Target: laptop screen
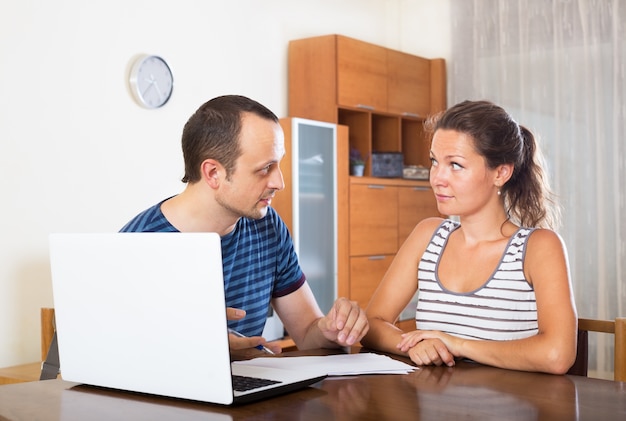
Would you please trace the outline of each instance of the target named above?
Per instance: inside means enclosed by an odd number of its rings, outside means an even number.
[[[51,234],[50,239],[50,254],[61,373],[62,379],[100,386],[212,402],[232,402],[231,377],[222,270],[220,237],[214,233],[98,233],[94,234]]]

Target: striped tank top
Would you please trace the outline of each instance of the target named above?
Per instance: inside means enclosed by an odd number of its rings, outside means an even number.
[[[524,277],[523,268],[526,241],[534,229],[519,228],[509,241],[497,267],[487,281],[479,289],[466,293],[457,293],[447,290],[442,286],[438,276],[439,262],[449,236],[460,224],[451,220],[445,220],[434,233],[419,263],[418,270],[418,301],[416,313],[416,325],[418,330],[435,330],[470,339],[503,340],[519,339],[535,335],[538,331],[536,302],[534,290]]]

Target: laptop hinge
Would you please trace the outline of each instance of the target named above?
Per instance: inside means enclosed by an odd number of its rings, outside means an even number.
[[[56,379],[60,371],[60,366],[58,349],[57,338],[57,332],[55,331],[45,360],[42,364],[42,368],[41,373],[40,380]]]

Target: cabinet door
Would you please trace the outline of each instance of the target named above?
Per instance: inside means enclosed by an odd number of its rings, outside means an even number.
[[[397,234],[398,213],[397,204],[397,187],[393,186],[358,184],[352,184],[350,188],[350,256],[395,254],[397,250],[398,239]]]
[[[430,60],[393,50],[387,50],[388,97],[388,111],[402,115],[426,117],[430,112],[431,99],[430,90],[431,69]]]
[[[393,260],[393,256],[387,255],[377,255],[379,256],[353,257],[350,258],[350,299],[358,302],[361,308],[365,309],[368,305],[369,301]]]
[[[422,219],[433,216],[440,216],[434,196],[431,188],[426,186],[412,186],[410,187],[398,187],[398,248],[402,245],[413,229]]]
[[[352,107],[359,107],[381,111],[385,111],[387,107],[387,57],[386,48],[345,37],[337,36],[337,104]]]
[[[300,264],[318,304],[325,315],[330,310],[336,298],[337,282],[337,223],[336,158],[337,144],[336,125],[327,123],[294,118],[295,125],[292,131],[293,140],[291,145],[292,155],[294,192],[293,197],[293,240]]]
[[[282,118],[280,123],[285,135],[285,147],[286,153],[281,164],[286,189],[278,193],[274,199],[272,204],[289,228],[300,263],[318,304],[325,314],[330,310],[336,298],[339,287],[339,275],[343,276],[343,283],[348,284],[347,274],[349,265],[347,250],[347,223],[340,223],[338,218],[347,219],[348,185],[348,131],[346,127],[324,122],[298,118]],[[272,313],[266,324],[263,335],[268,339],[284,336],[282,322]],[[347,286],[341,289],[346,296]]]
[[[290,41],[288,49],[288,116],[298,116],[320,121],[337,122],[337,83],[336,39],[335,35],[322,36]]]

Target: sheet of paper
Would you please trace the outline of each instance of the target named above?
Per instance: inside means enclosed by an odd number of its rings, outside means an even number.
[[[356,375],[367,374],[407,374],[417,369],[416,367],[391,358],[387,356],[371,353],[359,353],[357,354],[350,354],[319,356],[262,357],[256,358],[249,360],[233,362],[236,364],[244,364],[293,370],[306,369],[314,369],[318,371],[326,372],[330,376]]]

